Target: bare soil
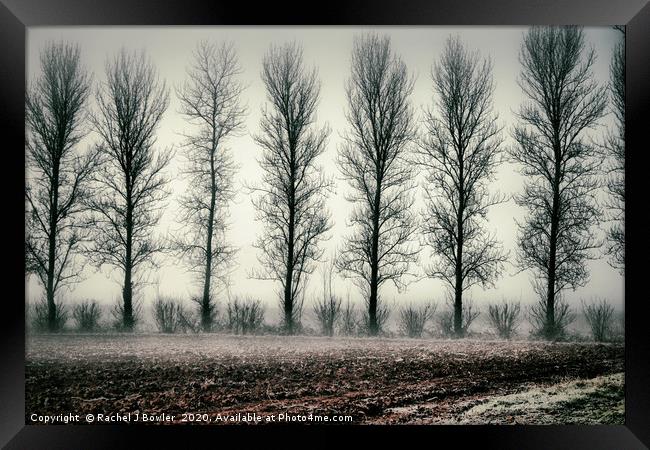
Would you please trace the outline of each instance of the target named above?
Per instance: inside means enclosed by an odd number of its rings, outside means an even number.
[[[26,357],[26,421],[32,415],[137,413],[174,415],[174,422],[180,422],[184,413],[207,414],[213,424],[216,418],[235,414],[350,415],[355,424],[518,423],[623,423],[623,390],[624,348],[622,344],[515,342],[495,341],[293,337],[261,336],[243,337],[216,335],[45,335],[28,337]]]

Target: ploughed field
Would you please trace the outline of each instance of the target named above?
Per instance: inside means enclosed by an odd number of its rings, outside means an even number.
[[[314,422],[308,416],[350,416],[351,423],[364,424],[537,423],[623,423],[623,344],[516,342],[465,340],[458,341],[368,338],[345,338],[203,335],[28,335],[26,355],[26,419],[29,424],[31,414],[46,415],[70,414],[93,415],[128,414],[167,415],[174,419],[149,423],[206,423],[234,423],[242,419],[285,417],[284,421]]]

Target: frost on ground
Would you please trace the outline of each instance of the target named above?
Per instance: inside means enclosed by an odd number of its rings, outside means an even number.
[[[553,424],[557,423],[570,424],[624,424],[624,373],[618,373],[589,379],[558,383],[544,388],[535,388],[522,392],[479,400],[480,404],[472,407],[469,401],[470,408],[447,423],[451,424]]]
[[[28,337],[26,360],[26,414],[111,413],[181,414],[187,412],[212,416],[239,413],[352,415],[354,423],[398,424],[405,423],[457,423],[464,420],[474,423],[512,423],[514,416],[519,423],[569,423],[579,416],[587,423],[622,423],[622,382],[617,384],[624,365],[622,344],[561,343],[486,341],[446,341],[438,340],[293,337],[262,336],[246,337],[204,334],[197,335],[61,335]],[[610,411],[610,415],[589,412],[595,407]]]

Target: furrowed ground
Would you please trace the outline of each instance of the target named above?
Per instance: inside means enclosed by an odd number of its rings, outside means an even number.
[[[236,337],[216,335],[46,335],[28,337],[26,360],[26,415],[122,413],[172,414],[178,422],[184,413],[207,414],[214,424],[214,417],[241,413],[305,415],[350,415],[353,423],[378,424],[416,423],[426,424],[463,423],[623,423],[623,344],[611,344],[480,341],[438,341],[434,340],[295,337]]]

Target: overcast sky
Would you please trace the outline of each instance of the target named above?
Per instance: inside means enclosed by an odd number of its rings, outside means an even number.
[[[351,206],[344,198],[347,188],[334,161],[341,140],[340,135],[346,128],[344,84],[349,75],[351,53],[354,34],[371,30],[390,36],[393,50],[401,56],[416,80],[411,100],[420,119],[423,108],[432,103],[431,65],[440,57],[446,37],[457,33],[468,47],[493,58],[495,87],[494,106],[504,127],[505,146],[512,145],[513,113],[524,99],[516,82],[520,67],[517,57],[525,27],[444,27],[44,27],[30,27],[27,34],[27,73],[30,80],[39,72],[39,51],[48,40],[62,40],[78,43],[81,47],[83,61],[96,82],[104,81],[104,62],[122,48],[146,51],[170,89],[170,105],[158,129],[158,146],[179,146],[186,123],[178,111],[179,105],[174,89],[185,79],[185,71],[197,42],[203,39],[219,42],[226,40],[234,42],[244,72],[240,78],[248,87],[242,96],[249,109],[246,134],[229,141],[235,160],[241,167],[235,181],[237,186],[257,181],[260,172],[257,160],[261,152],[251,136],[259,132],[260,109],[266,98],[260,77],[262,57],[271,43],[280,44],[294,39],[303,46],[306,66],[316,66],[322,84],[318,115],[319,124],[328,123],[332,131],[327,149],[319,161],[325,172],[337,178],[336,192],[328,199],[334,222],[331,238],[325,245],[328,250],[342,246]],[[277,283],[248,279],[249,270],[258,266],[257,253],[252,244],[261,229],[250,198],[239,188],[239,194],[231,210],[232,227],[227,237],[240,249],[232,279],[231,295],[251,295],[274,307],[277,303]],[[623,277],[602,258],[589,263],[591,279],[585,287],[566,294],[573,304],[581,298],[606,297],[618,306],[623,302]],[[475,302],[489,302],[507,298],[529,303],[534,299],[530,272],[517,273],[517,269],[510,264],[494,289],[473,288],[468,292]],[[71,290],[60,293],[71,301],[92,297],[102,302],[113,302],[120,294],[119,274],[107,268],[99,272],[86,268],[83,274],[85,279]],[[156,291],[187,297],[200,291],[179,260],[167,259],[161,270],[150,279],[158,284],[145,288],[144,299],[148,304]],[[516,250],[516,219],[523,219],[525,211],[510,201],[491,208],[488,226],[504,244],[513,262]],[[585,29],[587,42],[596,49],[595,75],[600,84],[608,81],[611,52],[621,34],[608,27],[594,27]],[[390,302],[433,300],[442,301],[446,288],[441,281],[422,279],[400,293],[391,285],[384,285],[381,296]],[[178,176],[182,156],[179,151],[169,167],[173,192],[158,230],[162,233],[179,228],[175,221],[177,196],[186,188]],[[498,172],[494,188],[506,194],[519,193],[523,182],[513,165],[504,164]],[[350,281],[338,279],[336,284],[338,293],[360,303],[362,298]],[[307,289],[307,301],[322,289],[320,274],[316,271]],[[31,300],[39,297],[42,292],[34,276],[27,282],[27,297]],[[82,149],[96,141],[98,136],[92,132],[82,144]],[[601,133],[613,123],[611,115],[602,121]],[[423,247],[419,261],[426,261],[431,251]],[[422,194],[418,189],[418,207],[422,206]]]

